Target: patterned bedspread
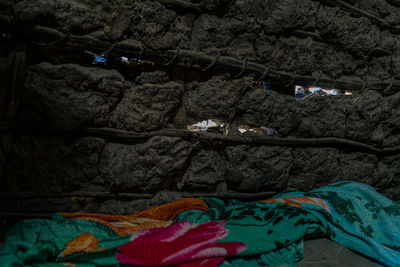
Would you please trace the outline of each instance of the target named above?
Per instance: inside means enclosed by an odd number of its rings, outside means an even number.
[[[233,199],[226,201],[214,198],[185,198],[131,215],[118,215],[75,213],[56,213],[49,219],[33,219],[21,221],[9,232],[3,245],[0,249],[0,266],[171,266],[295,266],[303,257],[304,240],[327,238],[369,257],[386,266],[400,266],[400,206],[377,192],[370,186],[355,182],[345,181],[333,184],[308,192],[292,192],[277,195],[271,199],[255,202],[242,202]]]

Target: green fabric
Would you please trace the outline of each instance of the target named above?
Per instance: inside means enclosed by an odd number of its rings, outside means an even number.
[[[114,256],[116,252],[115,247],[128,241],[130,236],[119,236],[107,227],[99,223],[91,221],[76,219],[66,219],[56,214],[49,219],[35,219],[25,220],[20,222],[10,230],[6,237],[5,243],[0,249],[0,260],[1,266],[41,266],[45,267],[56,266],[62,266],[56,262],[63,262],[80,263],[75,266],[119,266],[118,262]],[[57,257],[63,250],[67,242],[72,240],[82,233],[86,233],[94,235],[99,241],[99,248],[108,247],[106,251],[91,253],[77,253],[67,257],[57,259]]]
[[[303,251],[303,240],[327,237],[351,249],[355,250],[388,266],[400,266],[400,208],[398,204],[388,199],[374,190],[374,188],[364,184],[345,181],[326,186],[310,192],[295,192],[280,194],[273,198],[308,197],[323,199],[330,211],[328,211],[317,205],[306,203],[301,203],[302,209],[282,203],[263,203],[253,202],[245,203],[234,200],[227,201],[224,205],[220,205],[222,200],[203,198],[211,207],[205,212],[192,210],[183,212],[176,217],[175,221],[185,220],[196,223],[225,220],[228,234],[221,242],[242,242],[246,244],[247,249],[238,255],[244,259],[234,259],[222,266],[280,266],[285,264],[289,266],[302,259]]]
[[[303,251],[303,238],[313,229],[322,231],[322,227],[318,219],[313,215],[294,207],[277,203],[270,203],[266,204],[254,202],[248,203],[243,203],[236,201],[229,201],[222,207],[216,208],[212,206],[206,211],[193,210],[182,212],[176,217],[175,221],[185,220],[196,223],[211,221],[227,220],[225,226],[229,234],[220,242],[241,242],[246,244],[246,250],[238,255],[243,257],[254,256],[258,257],[249,258],[244,262],[241,260],[232,261],[229,266],[266,266],[279,266],[283,264],[287,264],[287,266],[297,266],[292,264],[302,259]],[[297,226],[299,217],[310,224],[310,228]],[[216,201],[216,199],[212,199],[202,198],[210,205]]]
[[[290,267],[303,258],[303,240],[326,237],[372,258],[388,266],[400,266],[400,206],[378,193],[370,186],[354,182],[340,182],[308,192],[294,192],[277,195],[273,198],[280,199],[299,197],[306,199],[313,198],[323,201],[317,205],[300,201],[301,208],[281,203],[242,202],[234,200],[225,201],[214,198],[202,198],[211,206],[207,211],[192,210],[184,211],[177,216],[175,221],[186,220],[195,223],[224,220],[228,235],[219,242],[241,242],[246,244],[246,249],[236,256],[229,258],[219,266],[235,266],[253,267],[258,266]],[[62,262],[79,263],[75,266],[120,266],[115,257],[116,247],[129,241],[130,236],[119,236],[107,227],[97,222],[75,219],[67,219],[56,214],[49,219],[35,219],[21,221],[8,233],[4,244],[0,249],[0,266],[62,266],[56,263]],[[94,236],[99,240],[98,248],[107,248],[107,250],[94,253],[75,253],[67,257],[58,257],[67,243],[83,232]]]

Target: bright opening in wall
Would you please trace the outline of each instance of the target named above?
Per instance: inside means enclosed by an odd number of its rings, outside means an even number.
[[[352,92],[331,88],[311,87],[304,87],[296,84],[295,89],[295,96],[296,100],[304,100],[305,98],[317,96],[321,96],[340,95],[352,95]]]
[[[201,132],[208,132],[221,133],[225,135],[230,135],[229,129],[230,129],[229,123],[225,123],[220,120],[216,119],[208,119],[197,123],[188,125],[186,129],[190,131]],[[236,130],[241,134],[259,134],[272,135],[276,135],[279,133],[275,129],[268,127],[264,126],[256,127],[252,127],[245,125],[239,125]]]
[[[102,65],[106,65],[107,61],[106,56],[102,54],[100,55],[87,50],[86,49],[85,53],[90,54],[92,57],[92,64],[95,65],[99,64]]]
[[[141,60],[139,59],[134,58],[130,58],[122,56],[121,57],[121,62],[125,63],[136,62],[134,61],[141,62]]]

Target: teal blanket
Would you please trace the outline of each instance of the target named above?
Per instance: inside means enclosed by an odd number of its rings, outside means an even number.
[[[8,233],[5,243],[0,249],[0,266],[121,266],[135,262],[135,266],[223,266],[294,266],[303,258],[303,242],[309,239],[328,238],[371,258],[387,266],[400,266],[400,206],[377,192],[371,187],[362,183],[344,181],[333,184],[308,192],[295,192],[280,194],[271,199],[257,202],[242,202],[235,200],[224,201],[216,198],[201,198],[206,201],[204,211],[192,208],[179,213],[174,220],[174,224],[167,227],[151,228],[129,235],[121,236],[107,226],[98,222],[80,219],[67,219],[56,214],[50,219],[40,219],[26,220],[19,223]],[[80,249],[67,253],[69,247],[73,248],[72,244],[77,244]],[[158,255],[160,264],[145,260],[153,258]],[[182,255],[171,264],[171,255]],[[148,244],[150,250],[141,244]],[[188,265],[188,260],[196,259]],[[203,245],[202,251],[197,249]],[[195,249],[190,253],[189,248]],[[210,265],[213,259],[214,265]]]
[[[35,266],[48,267],[53,266],[58,267],[74,265],[64,265],[63,262],[77,262],[76,267],[80,266],[84,267],[95,266],[118,266],[119,264],[115,257],[117,250],[114,248],[129,241],[130,236],[119,236],[113,231],[104,225],[94,222],[83,220],[70,220],[54,214],[51,219],[32,219],[21,221],[11,229],[7,235],[5,244],[0,249],[0,266]],[[65,247],[66,243],[81,233],[90,234],[96,236],[99,242],[98,247],[105,247],[110,249],[96,253],[76,253],[71,256],[63,258],[58,257]]]
[[[377,192],[371,187],[362,183],[344,181],[333,184],[308,192],[293,192],[276,195],[273,199],[265,203],[255,202],[241,202],[234,200],[225,202],[221,200],[212,198],[202,198],[210,205],[209,209],[203,212],[196,210],[185,211],[178,215],[175,221],[185,220],[197,223],[226,220],[225,228],[227,228],[229,233],[221,242],[243,242],[247,248],[237,256],[241,258],[234,258],[225,262],[222,266],[296,266],[295,263],[303,258],[303,240],[326,237],[362,254],[372,258],[387,266],[400,266],[400,206]]]

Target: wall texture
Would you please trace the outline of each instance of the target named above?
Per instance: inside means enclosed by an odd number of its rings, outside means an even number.
[[[12,116],[7,116],[7,108],[3,108],[1,114],[6,122],[35,123],[59,130],[49,133],[34,127],[24,131],[2,131],[0,138],[0,184],[3,192],[0,203],[0,210],[6,212],[30,212],[41,213],[82,210],[91,212],[130,213],[193,193],[216,193],[220,194],[278,192],[289,190],[308,190],[340,180],[353,180],[371,184],[391,199],[400,200],[400,92],[393,91],[388,93],[367,89],[349,96],[311,97],[299,102],[291,95],[264,89],[254,83],[251,74],[235,79],[223,72],[199,73],[191,69],[142,62],[131,68],[113,64],[112,55],[105,66],[94,65],[82,54],[78,58],[73,52],[54,49],[11,36],[3,41],[0,82],[5,90],[19,90],[19,105]],[[136,42],[153,51],[163,51],[178,48],[203,52],[213,56],[221,54],[261,64],[277,70],[311,76],[319,71],[333,79],[348,76],[380,80],[400,79],[400,8],[382,1],[241,0],[231,1],[205,0],[198,4],[182,1],[133,1],[23,0],[19,1],[2,1],[1,11],[15,26],[29,28],[39,25],[76,35],[85,35],[112,43],[118,41]],[[190,134],[185,131],[187,125],[206,119],[218,119],[228,124],[228,135],[213,133]],[[8,71],[16,64],[8,44],[15,41],[26,54],[23,79],[15,87]],[[236,130],[240,124],[255,127],[265,126],[277,130],[277,135],[241,134]],[[284,137],[275,143],[267,140]]]

